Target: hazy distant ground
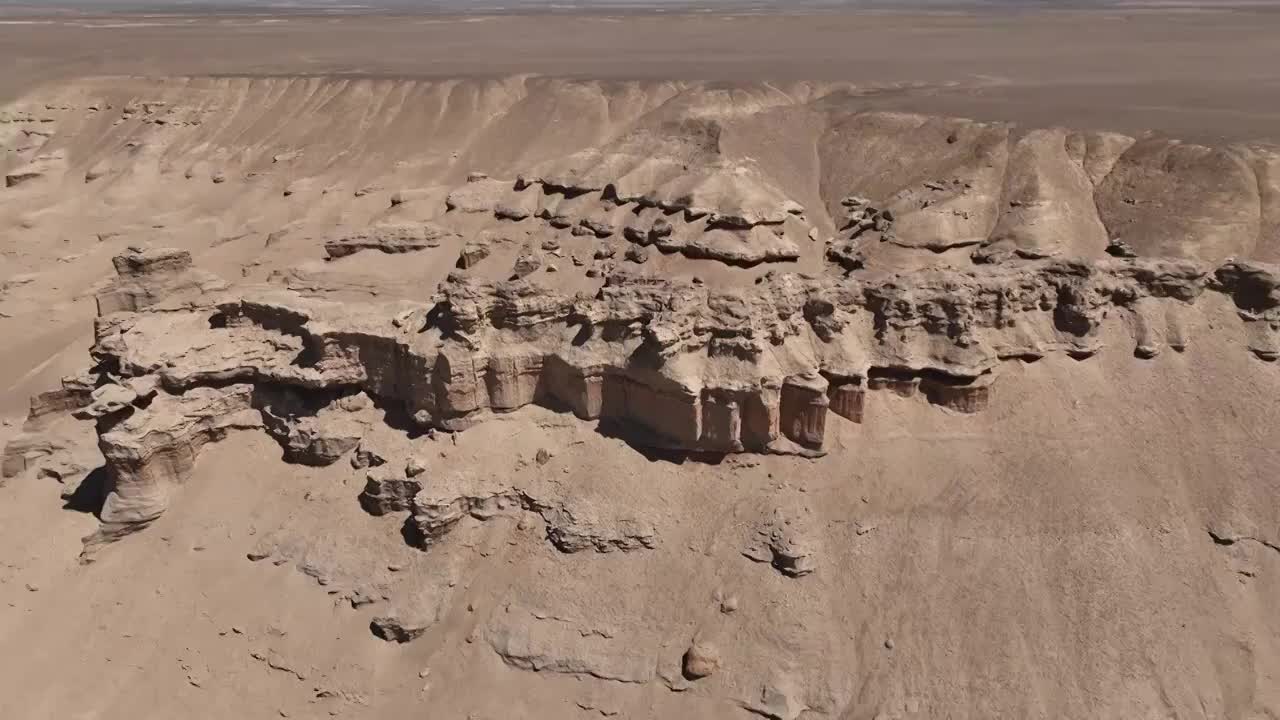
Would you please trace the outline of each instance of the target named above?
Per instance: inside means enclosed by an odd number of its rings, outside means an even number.
[[[320,10],[349,13],[366,11],[463,12],[548,12],[561,13],[585,10],[728,11],[768,11],[786,13],[809,10],[884,9],[908,11],[914,9],[933,9],[1060,10],[1136,8],[1255,8],[1280,7],[1280,0],[273,0],[0,0],[0,11],[37,13],[58,10],[177,12],[182,13],[232,11],[274,12]]]
[[[1280,129],[1280,0],[1266,0],[1249,9],[1246,2],[1159,3],[1136,0],[1061,3],[1006,0],[981,4],[946,0],[835,3],[824,0],[764,3],[747,0],[701,1],[724,12],[690,12],[685,0],[558,0],[555,12],[529,12],[529,8],[551,9],[551,3],[515,0],[377,1],[381,13],[334,3],[252,4],[253,13],[227,2],[210,12],[207,0],[182,5],[148,0],[78,0],[80,11],[50,10],[69,3],[0,2],[0,100],[10,99],[33,85],[79,75],[314,74],[435,77],[534,74],[612,79],[641,78],[737,80],[846,80],[871,85],[913,85],[879,93],[867,106],[1139,132],[1150,127],[1190,139],[1276,138]],[[124,5],[150,8],[151,17],[109,11]],[[506,13],[482,12],[501,5]]]
[[[859,11],[1000,12],[1108,10],[1260,10],[1280,8],[1280,0],[0,0],[0,16],[91,13],[206,14],[244,13],[301,14],[319,12],[345,15],[379,13],[447,14],[569,14],[585,12],[668,13],[691,12],[744,12],[778,14]]]

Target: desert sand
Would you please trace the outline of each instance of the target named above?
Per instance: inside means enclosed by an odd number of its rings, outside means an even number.
[[[1176,11],[1126,7],[1069,11],[435,14],[0,14],[0,277],[0,718],[777,718],[1280,718],[1280,484],[1280,92],[1280,15],[1269,9]]]

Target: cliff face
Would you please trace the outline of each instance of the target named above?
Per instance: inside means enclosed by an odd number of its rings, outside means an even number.
[[[185,476],[204,442],[224,436],[229,427],[266,427],[298,458],[329,464],[359,443],[360,428],[317,412],[358,392],[407,419],[418,430],[464,430],[487,416],[535,404],[615,427],[637,444],[694,453],[764,452],[820,455],[829,413],[862,423],[865,392],[885,389],[907,396],[920,392],[932,404],[956,413],[982,412],[1005,364],[1064,354],[1081,361],[1103,350],[1099,330],[1104,323],[1122,323],[1133,332],[1133,347],[1111,349],[1149,360],[1167,349],[1181,353],[1191,341],[1185,325],[1205,294],[1225,296],[1237,312],[1216,321],[1241,324],[1250,351],[1263,360],[1276,360],[1280,277],[1272,266],[1232,262],[1213,269],[1186,262],[1111,259],[1097,263],[1042,261],[906,274],[858,272],[836,278],[771,273],[746,290],[713,289],[699,283],[614,274],[595,295],[565,295],[527,280],[484,283],[455,272],[442,287],[435,305],[332,303],[278,290],[243,288],[232,299],[207,293],[187,302],[101,316],[92,353],[102,372],[93,396],[121,398],[81,412],[98,418],[102,448],[113,483],[102,518],[109,523],[148,522],[165,508],[163,486]],[[103,306],[146,276],[175,291],[192,286],[188,264],[170,262],[172,251],[146,251],[119,257],[120,285],[103,292]],[[350,438],[329,451],[314,446],[312,435]],[[298,440],[297,417],[318,426]],[[279,408],[281,392],[302,398]],[[140,383],[152,389],[148,396],[130,389]]]

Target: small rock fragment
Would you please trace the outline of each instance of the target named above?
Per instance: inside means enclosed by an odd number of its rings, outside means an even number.
[[[642,264],[648,261],[649,257],[649,251],[647,247],[633,245],[626,251],[625,258],[630,261],[638,264]]]
[[[361,443],[353,452],[350,461],[352,467],[356,469],[361,469],[381,466],[385,464],[385,459],[373,451],[368,449]]]
[[[615,231],[613,226],[609,223],[588,218],[581,221],[580,226],[585,228],[597,237],[602,239],[613,235]]]
[[[370,628],[374,635],[388,642],[406,643],[420,637],[430,625],[428,621],[417,619],[408,619],[395,615],[375,617],[370,624]]]
[[[491,249],[487,243],[472,240],[466,243],[462,249],[455,266],[461,269],[467,269],[473,267],[486,258],[491,254]]]
[[[520,221],[530,217],[530,212],[526,209],[522,207],[503,204],[499,203],[494,210],[494,215],[499,219],[504,219],[514,221]]]
[[[720,665],[720,657],[716,648],[704,642],[694,642],[682,657],[682,673],[687,680],[696,680],[709,676],[718,670]]]
[[[1104,250],[1111,256],[1121,258],[1136,258],[1137,254],[1127,243],[1119,239],[1112,239]]]
[[[359,496],[360,506],[372,515],[380,516],[409,509],[414,496],[423,489],[422,483],[415,480],[398,477],[386,472],[372,472],[368,474],[366,486]]]
[[[514,278],[519,279],[526,277],[541,268],[542,262],[538,256],[530,251],[526,250],[516,260],[513,266],[512,274]]]
[[[816,563],[815,556],[816,552],[801,514],[783,512],[776,509],[771,517],[758,528],[755,536],[743,554],[751,560],[769,564],[786,577],[798,578],[814,572]]]

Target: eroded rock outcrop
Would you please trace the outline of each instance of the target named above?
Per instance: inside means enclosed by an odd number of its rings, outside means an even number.
[[[792,261],[801,257],[798,243],[813,229],[802,219],[805,208],[790,198],[747,159],[727,159],[718,150],[719,125],[699,122],[686,124],[667,136],[639,130],[616,140],[608,149],[592,148],[540,164],[510,182],[486,177],[471,180],[451,193],[445,206],[453,213],[490,213],[499,221],[520,222],[532,218],[555,229],[571,229],[572,234],[607,239],[620,233],[630,242],[696,258],[712,259],[733,265],[750,266],[765,262]]]
[[[371,423],[375,421],[376,412],[367,396],[362,393],[341,397],[331,402],[323,393],[312,395],[286,390],[282,392],[264,388],[255,399],[255,404],[262,413],[264,427],[282,446],[286,461],[308,465],[323,466],[332,464],[357,446]]]
[[[327,465],[353,449],[384,407],[422,429],[463,430],[486,416],[538,403],[616,428],[634,444],[710,453],[750,452],[821,453],[830,412],[854,422],[864,421],[865,392],[888,390],[967,414],[985,409],[1001,362],[1064,353],[1081,359],[1101,350],[1100,325],[1114,312],[1138,317],[1135,353],[1148,358],[1165,337],[1176,350],[1186,344],[1180,328],[1164,328],[1177,309],[1212,291],[1232,297],[1256,355],[1275,360],[1280,313],[1275,268],[1233,261],[1215,270],[1188,262],[1126,259],[1087,263],[1047,260],[897,274],[861,270],[841,277],[769,274],[748,291],[615,273],[596,294],[563,295],[525,279],[490,283],[455,274],[442,285],[434,306],[409,303],[339,304],[266,287],[167,306],[165,312],[112,313],[99,319],[93,357],[112,374],[87,400],[97,420],[113,487],[102,518],[109,523],[145,523],[163,511],[166,488],[181,480],[202,445],[238,428],[264,428],[280,441],[291,461]],[[610,520],[601,526],[580,506],[549,500],[516,485],[395,484],[379,475],[365,501],[384,512],[410,509],[419,534],[429,543],[462,517],[536,511],[548,525],[548,537],[560,550],[628,551],[652,546],[653,528]],[[142,276],[185,292],[188,284],[171,279],[194,276],[184,255],[153,251]],[[132,297],[155,297],[155,290],[143,284]],[[117,263],[133,274],[137,257]]]
[[[401,611],[393,614],[375,617],[370,624],[371,632],[378,637],[389,642],[405,643],[420,637],[435,622],[436,618],[431,616]]]
[[[608,627],[598,627],[582,621],[516,606],[506,606],[496,611],[485,629],[485,635],[492,649],[507,665],[526,670],[596,678],[602,680],[626,683],[647,683],[656,677],[657,651],[651,635],[628,633]]]
[[[221,387],[195,387],[181,395],[159,394],[144,410],[127,409],[99,419],[99,445],[106,462],[109,490],[100,515],[106,532],[144,526],[160,516],[167,507],[170,489],[186,480],[203,445],[220,439],[231,431],[263,428],[261,414],[252,407],[253,385],[234,384]]]
[[[999,202],[1010,157],[1010,125],[890,112],[870,112],[847,115],[834,121],[819,141],[818,152],[824,157],[840,158],[823,169],[826,184],[853,189],[895,215],[892,243],[908,248],[940,251],[985,243],[996,225]],[[841,217],[840,209],[832,208],[832,217]]]
[[[1280,278],[1274,266],[1244,261],[1231,261],[1218,268],[1214,274],[1214,287],[1231,297],[1246,323],[1249,347],[1259,358],[1269,361],[1280,359],[1280,339],[1277,335],[1280,330]]]
[[[73,440],[51,432],[46,427],[35,431],[23,432],[6,444],[0,459],[0,482],[32,470],[42,476],[53,478],[73,490],[89,471],[98,464],[98,459]]]
[[[373,469],[368,473],[366,485],[359,498],[362,507],[372,515],[385,515],[391,513],[412,509],[414,497],[424,489],[421,481],[406,477],[404,473],[396,471],[385,465]]]
[[[785,576],[795,578],[804,576],[813,572],[816,566],[816,551],[807,523],[806,512],[776,510],[758,527],[743,552],[744,556],[754,561],[768,564]]]
[[[82,408],[93,402],[93,395],[98,379],[96,375],[87,372],[77,375],[63,378],[57,389],[42,393],[31,398],[27,422],[31,424],[47,416]]]
[[[226,287],[225,283],[212,274],[193,268],[190,251],[173,249],[155,249],[138,246],[130,248],[129,252],[116,256],[113,260],[117,276],[109,286],[97,294],[98,314],[105,315],[122,311],[137,311],[153,305],[163,299],[175,300],[192,297]]]
[[[601,553],[628,552],[655,548],[658,542],[656,529],[650,522],[634,517],[603,517],[591,503],[578,499],[553,497],[525,488],[518,488],[495,479],[479,479],[463,475],[428,484],[413,497],[409,505],[412,512],[408,520],[414,538],[425,548],[441,539],[466,517],[482,520],[533,512],[545,522],[547,540],[561,552],[572,553],[590,550]]]
[[[65,172],[67,164],[64,156],[60,153],[45,153],[36,157],[30,162],[20,167],[13,168],[4,173],[5,188],[14,188],[46,179],[46,178],[59,176]]]
[[[419,251],[430,248],[439,247],[443,240],[455,236],[452,232],[432,223],[382,223],[358,231],[354,231],[326,241],[324,250],[330,259],[345,257],[366,250],[375,250],[389,254],[396,254]]]

